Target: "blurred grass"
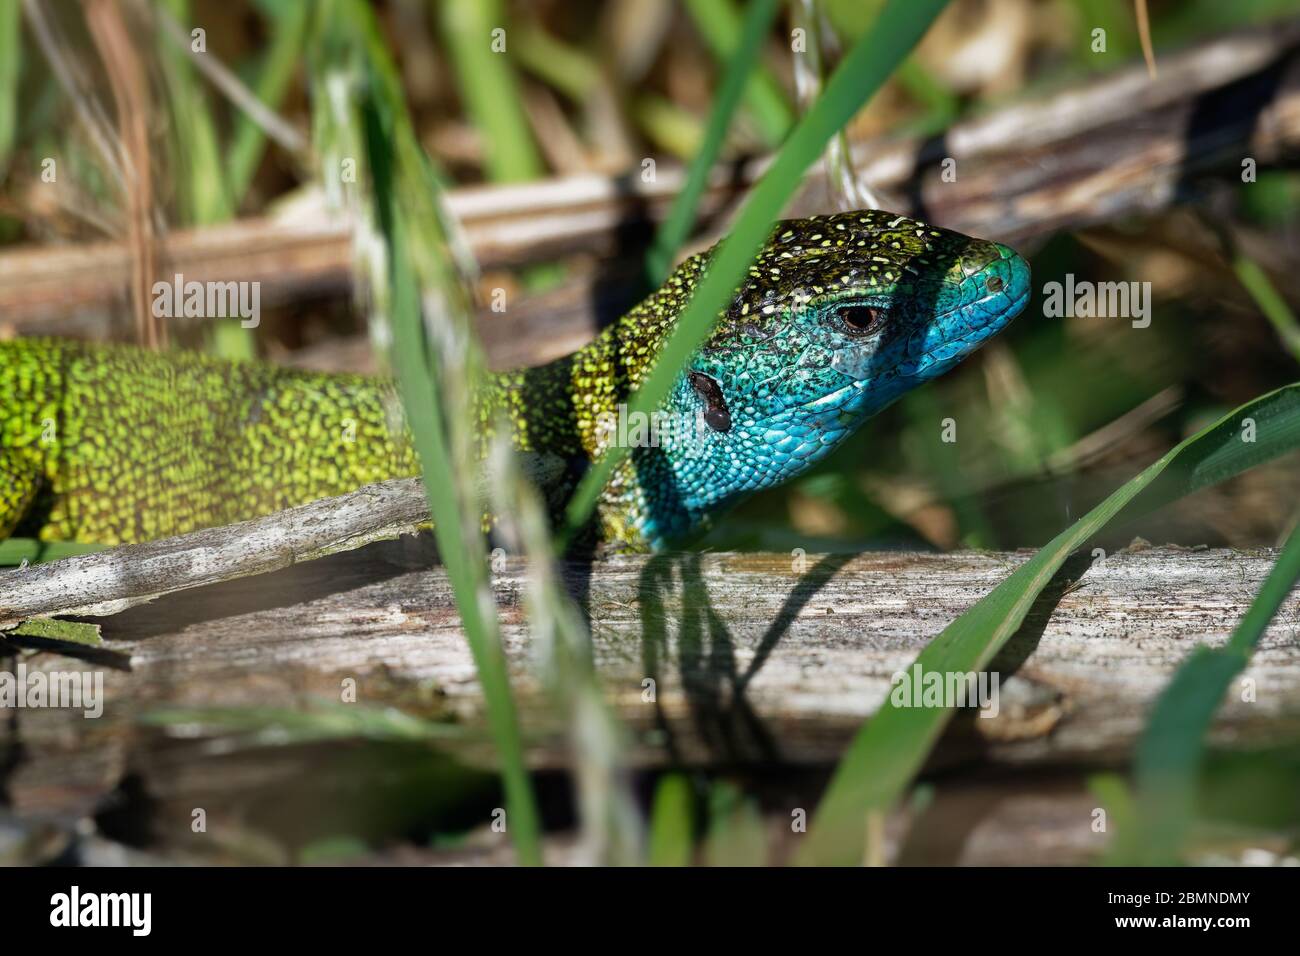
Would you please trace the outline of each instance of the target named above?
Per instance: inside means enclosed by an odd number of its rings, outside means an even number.
[[[757,867],[767,864],[766,836],[762,819],[756,800],[731,781],[723,780],[714,783],[709,792],[709,824],[704,847],[704,864],[714,867]]]
[[[1139,44],[1136,15],[1132,0],[1073,0],[1063,5],[1072,9],[1084,28],[1078,32],[1079,54],[1081,61],[1091,69],[1107,69],[1117,62],[1127,63],[1139,53]],[[1105,52],[1095,52],[1093,30],[1104,30]]]
[[[437,185],[411,124],[398,76],[371,10],[358,0],[332,0],[318,7],[314,38],[316,107],[322,138],[348,144],[340,152],[360,160],[373,188],[373,222],[386,251],[381,270],[372,273],[376,306],[391,322],[391,357],[408,423],[422,467],[440,555],[446,567],[482,688],[488,721],[497,748],[507,800],[508,830],[522,865],[541,863],[540,826],[510,687],[494,604],[486,578],[487,563],[474,476],[478,473],[466,416],[445,415],[446,396],[471,394],[481,370],[468,339],[468,302],[447,243]],[[429,340],[430,329],[441,336],[442,348],[437,350]],[[448,373],[465,380],[448,382]],[[325,169],[328,178],[339,170]]]
[[[942,80],[935,76],[912,55],[900,64],[894,77],[924,109],[922,115],[910,120],[906,126],[916,131],[925,131],[942,128],[956,118],[961,109],[961,100]],[[853,42],[867,30],[877,14],[884,0],[821,0],[820,6],[831,26],[844,42]]]
[[[1300,322],[1285,300],[1279,293],[1264,270],[1253,260],[1238,251],[1232,258],[1232,267],[1239,280],[1276,331],[1283,345],[1296,360],[1300,362]]]
[[[225,221],[233,216],[235,209],[214,119],[206,96],[187,52],[164,29],[157,32],[158,51],[168,96],[171,136],[177,154],[171,166],[177,181],[180,221],[186,225],[205,226]],[[230,359],[253,359],[257,353],[254,331],[243,326],[238,318],[212,318],[211,323],[211,348],[215,355]],[[188,39],[191,10],[189,0],[163,0],[162,6],[182,27]]]
[[[983,671],[1020,625],[1034,602],[1070,555],[1123,510],[1154,507],[1231,476],[1300,446],[1300,383],[1271,393],[1228,413],[1214,425],[1180,443],[1063,532],[949,626],[918,655],[915,663],[927,672],[963,673]],[[952,708],[899,708],[888,699],[855,738],[840,763],[819,806],[799,858],[802,863],[853,863],[861,860],[866,813],[889,811],[919,770],[953,713]],[[1257,421],[1259,440],[1253,444],[1241,441],[1240,422],[1247,416]]]
[[[0,183],[7,178],[9,159],[14,146],[18,123],[19,88],[22,70],[22,43],[21,0],[0,0]]]
[[[524,21],[512,30],[512,55],[517,57],[523,67],[573,101],[582,103],[602,80],[600,68],[586,51],[556,38],[536,23]]]
[[[661,225],[647,254],[648,277],[653,285],[658,285],[670,274],[676,254],[690,233],[695,221],[698,203],[705,189],[741,96],[760,57],[762,44],[780,7],[780,0],[755,0],[747,8],[741,33],[732,48],[721,85],[716,95],[703,141],[689,165],[686,179],[680,192],[675,196],[668,215]],[[728,8],[727,0],[711,0],[707,5],[715,15],[719,9]],[[697,17],[710,11],[702,10]]]
[[[759,0],[747,3],[742,17],[731,0],[685,0],[685,7],[718,62],[729,71],[736,66],[738,51],[746,50],[752,75],[745,81],[744,94],[747,112],[751,114],[762,138],[769,147],[777,146],[794,123],[794,115],[785,93],[770,71],[763,64],[763,41],[770,32],[770,26],[754,40],[749,38],[750,23],[761,14],[755,11],[765,5]],[[717,94],[720,98],[728,87],[725,75]],[[763,17],[769,24],[776,11],[774,7],[772,13]]]
[[[261,7],[270,21],[270,44],[258,67],[251,87],[258,100],[273,110],[278,109],[288,93],[302,60],[303,45],[309,20],[310,5],[292,0],[261,0]],[[226,155],[229,194],[233,208],[237,209],[246,196],[266,149],[266,134],[260,126],[241,111],[235,118],[231,143]]]
[[[519,85],[508,56],[512,30],[507,28],[505,5],[499,0],[433,0],[432,5],[438,12],[448,50],[458,78],[458,87],[468,117],[483,139],[485,171],[488,179],[498,182],[529,180],[541,176],[545,168],[534,141],[522,103]],[[504,52],[493,52],[494,30],[502,30],[501,39],[506,44]]]
[[[0,566],[17,566],[26,561],[33,564],[58,560],[67,557],[103,550],[104,546],[77,542],[47,542],[29,538],[11,538],[0,541]]]
[[[666,96],[645,89],[627,90],[609,88],[610,79],[596,58],[583,49],[559,39],[535,24],[522,22],[511,30],[512,53],[522,67],[586,112],[600,112],[595,101],[621,95],[628,122],[643,132],[652,145],[682,159],[690,159],[702,140],[702,127],[693,114]],[[613,144],[592,142],[598,155]]]
[[[651,866],[689,866],[692,860],[693,846],[693,810],[694,796],[689,779],[680,772],[663,775],[656,788],[651,811],[648,861]]]
[[[172,168],[178,176],[181,221],[189,225],[202,226],[220,222],[231,216],[232,206],[214,120],[204,91],[187,54],[161,30],[158,36],[159,52],[168,91],[171,125],[178,154]],[[163,7],[181,24],[188,38],[191,13],[189,0],[163,0]]]
[[[547,171],[528,120],[509,49],[512,30],[507,28],[506,8],[502,0],[430,0],[438,12],[450,58],[457,75],[458,89],[467,113],[482,142],[484,153],[483,169],[488,179],[494,182],[526,181],[539,178]],[[539,264],[525,271],[525,283],[534,290],[555,284],[563,275],[563,269]]]
[[[604,865],[630,865],[642,862],[642,829],[639,811],[630,788],[625,756],[630,736],[612,710],[596,674],[590,632],[580,610],[563,590],[556,571],[547,515],[535,488],[524,478],[508,438],[508,421],[498,425],[488,465],[492,504],[503,539],[527,558],[529,573],[524,602],[535,653],[558,709],[567,719],[577,805],[589,863]]]

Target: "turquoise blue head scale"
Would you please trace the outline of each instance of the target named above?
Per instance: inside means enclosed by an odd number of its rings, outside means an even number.
[[[716,327],[677,382],[669,402],[676,420],[693,419],[696,426],[677,429],[660,457],[647,448],[638,467],[656,471],[671,466],[663,501],[647,503],[648,537],[670,537],[689,529],[700,517],[749,492],[780,484],[819,461],[871,416],[914,387],[947,371],[1007,325],[1023,308],[1029,296],[1029,264],[1009,247],[944,230],[885,211],[861,211],[778,223]]]

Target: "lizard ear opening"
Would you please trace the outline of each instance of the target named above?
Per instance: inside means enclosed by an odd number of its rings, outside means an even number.
[[[720,386],[717,381],[710,376],[703,373],[692,371],[688,374],[691,386],[706,403],[704,421],[715,431],[724,433],[730,430],[732,423],[730,413]]]

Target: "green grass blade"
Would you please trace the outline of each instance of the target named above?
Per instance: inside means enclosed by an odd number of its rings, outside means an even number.
[[[605,80],[597,61],[581,48],[564,42],[533,25],[521,23],[511,29],[511,52],[522,68],[561,93],[587,112],[592,108],[591,100]],[[624,103],[628,116],[656,147],[679,157],[690,158],[695,155],[703,138],[704,126],[693,113],[664,96],[649,91],[642,91],[628,97]],[[609,89],[600,91],[605,96],[613,95]]]
[[[505,8],[499,0],[436,0],[444,35],[467,114],[484,141],[486,170],[489,179],[500,182],[535,179],[543,173],[544,167],[523,108],[518,83],[509,58],[509,32],[503,32],[494,39],[493,30],[506,30]],[[506,44],[504,53],[493,51],[495,39]]]
[[[647,268],[651,282],[657,285],[670,273],[675,254],[687,237],[695,220],[696,210],[746,84],[758,60],[762,45],[780,5],[779,0],[755,0],[748,7],[740,37],[730,56],[721,86],[715,96],[704,138],[690,166],[685,184],[674,200],[670,213],[658,231],[654,242],[647,255]]]
[[[547,170],[529,124],[509,48],[514,31],[506,29],[506,5],[499,0],[434,0],[441,17],[443,37],[458,79],[458,90],[471,123],[483,142],[485,176],[493,182],[527,181],[541,177]],[[563,275],[562,267],[540,264],[523,271],[524,286],[535,291],[554,285]]]
[[[1232,267],[1240,282],[1272,325],[1285,346],[1294,358],[1300,361],[1300,323],[1295,314],[1270,280],[1264,270],[1253,260],[1239,253],[1233,256]]]
[[[1022,622],[1033,603],[1072,552],[1121,512],[1141,511],[1228,477],[1300,445],[1300,383],[1271,392],[1227,414],[1215,424],[1184,441],[1117,490],[1052,541],[937,636],[916,659],[922,670],[947,674],[984,670]],[[807,863],[854,863],[862,857],[866,813],[890,808],[919,770],[952,714],[952,708],[896,708],[888,699],[850,744],[824,796],[798,859]],[[1256,441],[1243,441],[1242,422],[1253,420]]]
[[[725,867],[756,867],[765,865],[767,858],[766,836],[761,815],[755,800],[747,795],[736,785],[728,781],[714,783],[709,796],[709,829],[704,850],[707,865]]]
[[[75,542],[47,542],[29,538],[10,538],[0,542],[0,567],[21,565],[24,561],[33,564],[58,560],[71,556],[96,552],[105,548],[101,545]]]
[[[794,122],[794,114],[786,95],[771,73],[761,64],[762,42],[762,36],[750,55],[756,65],[744,92],[747,107],[762,137],[770,147],[778,144]],[[736,51],[746,46],[743,38],[738,45],[733,38],[745,32],[732,0],[686,0],[687,11],[717,60],[721,63],[733,64]],[[746,22],[755,16],[756,3],[750,3],[745,14]]]
[[[655,147],[684,160],[693,159],[699,152],[705,139],[705,124],[699,121],[695,115],[667,98],[653,93],[645,93],[629,102],[627,109],[629,116]]]
[[[687,866],[691,863],[693,838],[693,794],[689,780],[682,774],[668,774],[661,779],[655,791],[650,828],[649,861],[652,866]]]
[[[22,63],[21,52],[21,13],[20,0],[0,0],[0,181],[4,176],[16,136],[19,87]]]
[[[810,111],[801,120],[743,207],[729,238],[721,246],[663,348],[655,366],[629,402],[629,413],[648,414],[656,408],[693,351],[698,347],[763,244],[783,206],[797,187],[805,171],[821,154],[830,138],[840,130],[890,75],[896,66],[904,59],[946,5],[948,0],[890,0],[877,20],[847,54]],[[564,541],[586,523],[606,482],[629,451],[626,447],[614,447],[586,474],[568,505]]]
[[[372,120],[368,137],[382,230],[390,242],[390,274],[395,370],[421,462],[440,552],[444,557],[487,702],[489,723],[502,751],[505,785],[510,806],[509,825],[524,864],[541,863],[539,825],[523,758],[523,750],[498,633],[489,623],[480,598],[486,587],[474,564],[462,557],[470,553],[463,525],[463,508],[473,507],[473,500],[461,502],[456,494],[457,483],[444,430],[433,361],[423,327],[419,290],[404,239],[386,153],[391,136]]]
[[[487,562],[476,490],[479,471],[473,448],[472,421],[443,413],[452,406],[442,396],[470,394],[481,365],[469,331],[468,300],[449,242],[438,185],[412,125],[397,72],[372,11],[362,0],[334,0],[314,6],[311,50],[315,144],[326,184],[353,198],[358,221],[373,230],[366,244],[384,243],[384,256],[367,255],[361,261],[369,268],[376,326],[388,315],[392,339],[391,358],[409,429],[422,467],[436,537],[479,676],[489,729],[497,748],[507,803],[507,829],[522,864],[541,863],[540,824],[527,768],[492,596],[486,580]],[[363,189],[343,189],[338,166],[349,158],[365,171],[374,196],[369,209]],[[429,335],[440,335],[440,350],[434,350]]]
[[[640,862],[643,847],[641,818],[628,779],[626,759],[627,732],[607,700],[595,670],[590,631],[579,609],[565,591],[557,573],[546,512],[536,488],[524,476],[509,438],[509,422],[499,421],[488,468],[492,507],[501,541],[514,553],[523,553],[529,564],[523,603],[549,692],[568,721],[573,780],[587,862],[602,865],[633,865]]]
[[[170,103],[171,122],[178,151],[176,173],[180,186],[184,221],[193,225],[208,225],[229,219],[232,208],[217,139],[215,124],[187,51],[182,49],[163,31],[159,31],[158,40]],[[164,0],[164,6],[188,33],[190,8],[188,0]]]
[[[256,98],[274,110],[281,104],[300,61],[310,5],[303,3],[284,4],[275,19],[270,45],[253,87]],[[243,199],[264,152],[266,137],[262,127],[241,111],[235,121],[233,137],[227,154],[228,188],[232,204],[236,208]]]
[[[1097,799],[1099,805],[1098,809],[1104,809],[1105,816],[1102,820],[1101,832],[1116,832],[1122,834],[1131,827],[1136,814],[1132,794],[1126,780],[1122,775],[1112,772],[1104,772],[1090,776],[1087,780],[1088,791]],[[1095,815],[1092,824],[1095,828],[1098,821]]]
[[[961,99],[920,63],[913,55],[900,65],[895,75],[896,80],[913,98],[926,107],[925,116],[905,123],[905,128],[939,131],[946,127],[961,111]],[[840,37],[850,40],[857,37],[868,27],[875,12],[876,3],[859,0],[820,0],[820,6],[832,27]]]
[[[535,23],[525,21],[512,28],[510,36],[512,44],[511,55],[517,58],[522,67],[576,103],[582,103],[603,80],[601,71],[594,59],[585,50],[557,38]]]
[[[175,173],[178,182],[182,221],[190,225],[205,226],[228,220],[233,214],[234,208],[212,113],[187,51],[161,29],[157,39],[169,103],[172,134],[176,146]],[[255,335],[235,318],[214,318],[211,322],[211,352],[227,359],[250,359],[256,356]],[[163,6],[182,26],[188,36],[190,17],[190,0],[164,0]]]
[[[458,482],[451,463],[448,439],[444,432],[435,367],[424,331],[419,290],[400,222],[388,144],[391,138],[371,112],[367,125],[368,143],[382,233],[388,238],[391,311],[394,339],[393,362],[409,424],[422,465],[439,551],[444,560],[481,682],[493,736],[500,748],[508,807],[508,827],[524,865],[540,865],[540,827],[523,756],[523,747],[494,616],[490,621],[480,597],[486,589],[476,562],[465,559],[470,552],[461,509],[474,506],[472,500],[462,503],[456,493]]]
[[[1244,670],[1260,638],[1300,578],[1300,530],[1293,532],[1252,604],[1239,623],[1227,645],[1221,648],[1197,647],[1183,663],[1157,701],[1136,751],[1137,819],[1131,830],[1121,829],[1114,861],[1124,864],[1170,865],[1179,862],[1179,855],[1195,817],[1198,778],[1205,754],[1204,740],[1218,708],[1235,678]]]

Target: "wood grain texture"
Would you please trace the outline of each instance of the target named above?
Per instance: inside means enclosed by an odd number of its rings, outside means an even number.
[[[17,813],[40,818],[88,813],[132,776],[162,805],[240,805],[249,791],[315,773],[321,760],[352,752],[345,743],[313,748],[272,746],[274,738],[195,723],[169,729],[142,725],[136,719],[156,707],[263,707],[303,713],[339,699],[345,681],[355,681],[360,705],[455,722],[461,733],[444,746],[461,761],[488,766],[481,696],[447,581],[423,537],[378,543],[286,569],[174,593],[100,619],[106,644],[86,652],[27,642],[18,650],[29,667],[100,670],[105,674],[107,709],[98,721],[67,710],[12,711],[7,725],[7,793]],[[939,631],[1007,575],[1027,553],[875,553],[849,557],[721,554],[621,557],[563,568],[567,586],[589,612],[598,671],[610,698],[634,732],[634,765],[824,766],[831,762],[890,690],[890,679]],[[1194,645],[1223,643],[1268,571],[1272,553],[1160,548],[1112,555],[1103,563],[1071,563],[994,666],[1003,681],[999,717],[958,719],[936,754],[933,769],[1099,767],[1123,764],[1155,696]],[[1254,684],[1255,700],[1247,702],[1237,684],[1217,715],[1215,743],[1261,745],[1293,737],[1300,723],[1300,602],[1292,598],[1267,632],[1245,676]],[[506,559],[492,578],[533,766],[556,769],[568,765],[563,734],[543,695],[522,605],[527,571],[518,560]],[[655,680],[655,701],[646,700],[644,680]]]

